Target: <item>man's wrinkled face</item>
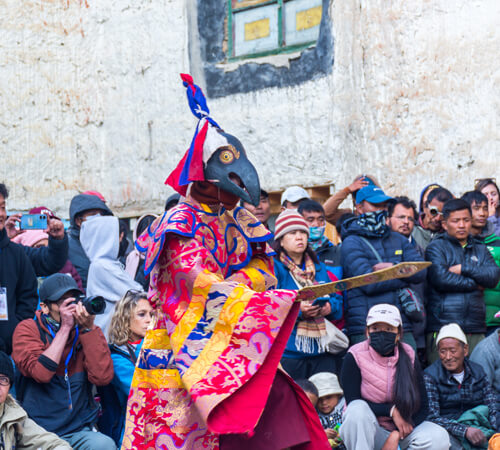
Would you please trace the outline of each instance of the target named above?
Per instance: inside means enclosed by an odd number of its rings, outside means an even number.
[[[441,202],[435,198],[424,207],[424,215],[423,222],[424,228],[434,232],[438,232],[442,231],[442,211],[444,206],[444,202]]]
[[[415,222],[415,218],[413,209],[404,207],[402,204],[397,204],[394,209],[392,216],[388,218],[388,224],[391,229],[396,232],[400,233],[406,237],[410,236],[414,228]]]
[[[452,373],[461,373],[464,369],[464,360],[468,353],[468,346],[454,338],[444,338],[439,341],[438,348],[439,357],[445,369]]]

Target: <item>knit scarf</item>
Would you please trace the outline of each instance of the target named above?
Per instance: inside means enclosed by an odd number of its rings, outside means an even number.
[[[325,321],[323,317],[298,320],[297,325],[297,330],[295,342],[297,350],[306,353],[314,353],[314,341],[317,344],[320,352],[326,352],[327,335]],[[280,252],[280,262],[289,270],[290,274],[299,287],[310,286],[316,284],[315,279],[315,265],[310,256],[306,252],[304,255],[304,270],[297,266],[285,252]]]
[[[384,235],[388,227],[386,223],[387,211],[377,211],[365,213],[361,215],[357,218],[357,222],[359,226],[368,231],[376,235],[380,236]]]
[[[328,238],[324,235],[320,237],[320,239],[314,241],[310,239],[309,240],[308,242],[310,247],[312,248],[312,250],[316,252],[318,249],[322,247],[324,243],[328,241]]]

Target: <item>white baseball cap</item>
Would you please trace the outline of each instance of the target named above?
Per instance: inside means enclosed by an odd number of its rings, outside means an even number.
[[[284,191],[281,197],[281,205],[283,205],[285,201],[290,201],[288,202],[294,203],[302,199],[310,199],[309,195],[305,189],[299,186],[291,186]]]
[[[453,338],[465,344],[468,344],[466,337],[464,333],[459,325],[455,323],[451,323],[443,326],[440,330],[436,339],[436,348],[441,339],[449,338]]]
[[[375,323],[381,322],[386,323],[392,326],[397,327],[401,326],[402,322],[401,315],[399,310],[396,306],[389,304],[378,304],[371,307],[368,313],[366,321],[366,325],[369,326]]]

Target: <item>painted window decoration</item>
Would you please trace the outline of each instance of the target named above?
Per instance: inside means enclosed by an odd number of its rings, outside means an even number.
[[[279,53],[297,51],[315,44],[318,38],[322,12],[322,0],[228,0],[229,11],[228,22],[228,59],[237,59],[269,55]]]

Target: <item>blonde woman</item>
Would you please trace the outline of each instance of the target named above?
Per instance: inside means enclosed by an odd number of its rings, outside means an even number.
[[[100,392],[103,405],[103,419],[100,424],[120,447],[123,433],[126,408],[128,396],[138,355],[145,335],[153,317],[153,310],[145,293],[141,291],[129,290],[117,303],[109,326],[108,340],[114,367],[114,377],[112,383],[114,394],[108,391]],[[118,401],[120,410],[117,412],[116,401]]]

